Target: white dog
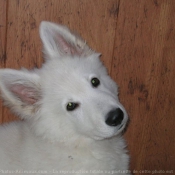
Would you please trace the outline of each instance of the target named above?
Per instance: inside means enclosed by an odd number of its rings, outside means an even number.
[[[90,49],[88,45],[77,35],[72,32],[67,28],[63,26],[48,22],[42,22],[40,28],[40,34],[44,47],[44,52],[46,61],[41,69],[36,69],[29,71],[24,69],[20,70],[4,69],[0,69],[0,88],[5,104],[23,120],[4,125],[0,127],[0,173],[27,174],[75,174],[79,175],[84,174],[128,174],[128,167],[129,157],[125,148],[125,142],[122,137],[122,132],[127,123],[128,117],[126,111],[119,101],[118,96],[118,89],[116,84],[109,76],[106,69],[101,62],[99,58],[99,54]]]

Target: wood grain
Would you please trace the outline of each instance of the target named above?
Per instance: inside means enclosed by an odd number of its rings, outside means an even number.
[[[0,68],[4,68],[5,65],[4,65],[6,57],[6,28],[7,30],[6,25],[6,10],[7,2],[5,0],[1,0],[0,3]],[[3,114],[2,101],[0,101],[0,123],[2,123],[3,119]]]
[[[174,170],[175,156],[174,152],[175,146],[175,132],[174,128],[175,122],[175,83],[174,79],[175,71],[175,18],[173,17],[175,14],[175,1],[165,1],[161,0],[157,1],[149,1],[128,0],[124,1],[120,1],[120,7],[116,31],[115,46],[112,68],[111,74],[121,87],[120,94],[121,99],[129,113],[131,120],[126,137],[128,141],[131,155],[131,168],[138,174],[144,174],[138,172],[141,170],[166,170]]]

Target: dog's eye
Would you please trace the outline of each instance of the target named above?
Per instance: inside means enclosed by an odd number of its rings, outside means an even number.
[[[66,109],[67,107],[67,111],[72,111],[76,108],[78,107],[78,103],[70,102],[68,103]]]
[[[91,81],[92,86],[94,87],[98,87],[100,84],[100,80],[97,78],[92,78]]]

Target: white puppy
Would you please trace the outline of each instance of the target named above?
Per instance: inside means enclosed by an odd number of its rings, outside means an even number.
[[[118,89],[116,84],[108,75],[106,69],[101,62],[99,58],[99,54],[90,49],[88,45],[77,35],[73,33],[67,28],[63,26],[48,22],[42,22],[40,28],[40,34],[44,47],[44,52],[46,61],[41,69],[35,69],[31,71],[24,70],[0,69],[0,88],[2,96],[6,105],[24,121],[13,122],[0,127],[0,173],[27,174],[80,174],[123,174],[127,174],[129,158],[125,149],[125,142],[122,137],[122,132],[127,123],[128,117],[126,111],[119,101],[118,96]]]

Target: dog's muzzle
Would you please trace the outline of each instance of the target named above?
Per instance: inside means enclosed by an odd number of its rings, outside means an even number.
[[[115,109],[110,111],[106,116],[106,121],[105,121],[107,125],[112,126],[116,126],[121,124],[123,120],[124,116],[124,115],[123,111],[119,108],[117,108]]]

